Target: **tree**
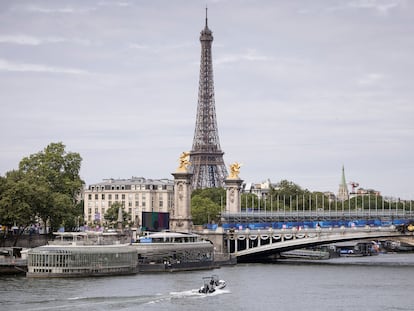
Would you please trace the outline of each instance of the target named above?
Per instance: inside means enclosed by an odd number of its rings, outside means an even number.
[[[270,191],[267,204],[267,209],[273,208],[278,210],[287,209],[309,209],[309,203],[307,199],[303,199],[304,197],[308,198],[311,194],[308,190],[304,190],[298,185],[293,182],[286,180],[281,180],[276,186],[271,188]]]
[[[20,161],[18,170],[7,173],[5,179],[1,183],[0,212],[0,222],[4,222],[9,223],[14,220],[18,226],[25,226],[39,218],[46,224],[48,223],[53,231],[64,224],[69,223],[73,224],[75,220],[83,214],[81,210],[77,208],[78,198],[84,184],[79,175],[81,163],[82,159],[78,153],[66,152],[64,143],[51,143],[42,151],[24,158]]]
[[[123,225],[124,226],[130,222],[132,217],[130,213],[126,212],[122,207],[122,204],[119,202],[114,202],[111,206],[106,212],[104,216],[105,220],[109,222],[112,226],[113,225],[117,224],[118,220],[119,208],[121,208],[122,209]]]
[[[203,189],[197,189],[192,192],[191,205],[191,212],[194,225],[195,224],[201,225],[206,223],[219,222],[222,208],[225,204],[226,193],[224,188],[207,188]]]
[[[204,189],[197,189],[193,191],[191,195],[192,197],[198,195],[204,198],[209,198],[211,201],[220,206],[224,206],[225,205],[226,197],[226,192],[224,188],[206,188]]]
[[[217,204],[210,199],[201,195],[194,195],[191,200],[191,211],[193,223],[196,225],[201,225],[214,222],[218,222],[220,219],[220,214],[221,210],[220,205]]]
[[[19,171],[11,171],[6,173],[6,177],[1,177],[0,182],[0,223],[1,223],[10,227],[17,224],[20,227],[26,228],[30,225],[36,222],[35,211],[30,203],[36,198],[35,186],[26,180],[24,175]]]

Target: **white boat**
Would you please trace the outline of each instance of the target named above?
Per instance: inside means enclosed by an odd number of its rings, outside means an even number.
[[[139,272],[168,272],[190,270],[194,270],[211,269],[216,267],[214,263],[214,246],[210,241],[204,240],[197,234],[164,231],[160,232],[148,233],[140,238],[138,241],[132,244],[136,249],[138,253],[138,266]]]
[[[116,234],[76,232],[67,232],[63,233],[55,233],[56,236],[55,241],[50,244],[34,248],[28,251],[28,264],[27,277],[77,277],[96,276],[117,275],[132,274],[137,273],[137,262],[138,264],[136,249],[128,244],[121,244],[117,238]]]
[[[199,292],[200,293],[205,294],[209,294],[214,292],[218,289],[224,289],[222,288],[226,287],[226,282],[218,277],[217,275],[213,275],[208,277],[203,277],[203,286],[200,287]]]

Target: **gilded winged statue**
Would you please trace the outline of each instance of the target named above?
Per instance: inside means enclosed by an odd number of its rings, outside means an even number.
[[[182,152],[181,156],[180,154],[179,162],[180,162],[179,166],[177,170],[179,172],[187,172],[187,167],[192,163],[189,160],[190,156],[190,152]]]
[[[237,162],[234,162],[234,163],[230,165],[230,171],[229,178],[232,179],[239,179],[240,167],[243,165]]]

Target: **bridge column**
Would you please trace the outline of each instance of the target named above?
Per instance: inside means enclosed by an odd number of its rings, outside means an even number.
[[[191,195],[192,189],[191,182],[191,178],[193,174],[186,171],[182,171],[171,174],[174,176],[174,197],[175,201],[174,207],[170,216],[170,229],[174,231],[181,232],[190,232],[192,228],[191,205]]]
[[[235,253],[239,252],[238,251],[238,238],[239,237],[235,236],[235,241],[234,239],[235,243]]]
[[[226,190],[226,213],[240,213],[241,209],[240,194],[241,187],[243,180],[239,179],[238,176],[235,178],[229,178],[225,179],[225,186],[224,186]]]

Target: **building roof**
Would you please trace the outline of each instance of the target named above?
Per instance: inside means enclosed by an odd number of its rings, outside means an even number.
[[[143,177],[133,177],[129,179],[115,179],[111,178],[109,179],[105,179],[101,182],[93,184],[90,185],[92,186],[96,186],[115,185],[137,185],[135,184],[144,185],[173,185],[175,181],[168,179],[147,179]]]

